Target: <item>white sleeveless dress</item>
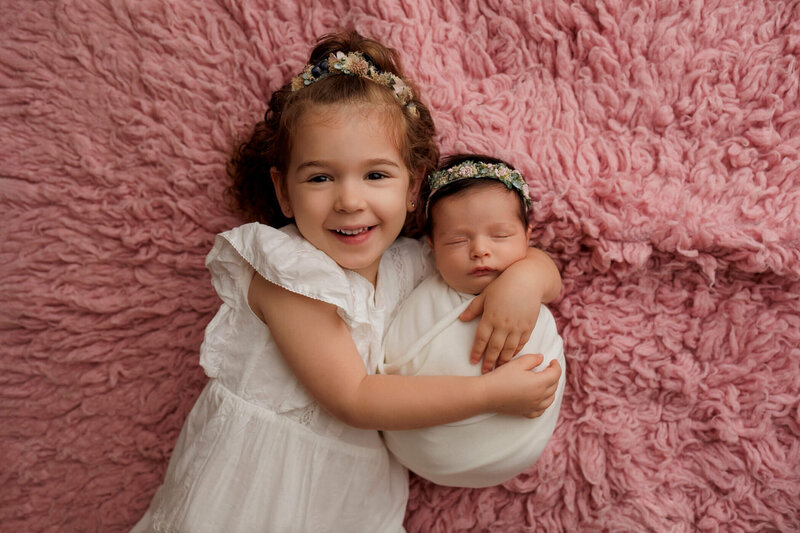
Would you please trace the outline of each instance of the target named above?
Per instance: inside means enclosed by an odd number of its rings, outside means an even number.
[[[375,373],[381,353],[381,336],[397,305],[432,268],[427,250],[417,241],[400,238],[382,255],[376,288],[359,274],[342,269],[331,259],[302,238],[293,224],[279,230],[260,224],[248,224],[219,235],[206,261],[214,287],[224,303],[207,328],[199,360],[210,379],[191,411],[172,454],[163,485],[157,491],[147,512],[132,531],[209,532],[401,531],[408,495],[407,471],[388,452],[377,431],[352,428],[336,420],[319,407],[289,369],[277,349],[267,327],[251,312],[246,299],[254,269],[272,282],[294,292],[335,305],[349,328],[369,373]],[[315,335],[312,323],[296,334]]]

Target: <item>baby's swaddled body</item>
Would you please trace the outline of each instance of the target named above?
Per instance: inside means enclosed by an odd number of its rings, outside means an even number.
[[[528,342],[520,353],[542,353],[545,361],[533,371],[542,370],[553,359],[557,359],[562,369],[554,403],[542,415],[535,419],[491,413],[484,414],[453,423],[413,430],[383,432],[386,445],[402,464],[419,475],[441,485],[465,487],[484,487],[498,484],[516,476],[534,464],[543,451],[555,428],[563,394],[566,368],[562,341],[551,312],[543,305],[536,325]],[[385,359],[380,370],[384,374],[480,376],[480,364],[470,365],[469,354],[479,320],[464,323],[457,318],[474,296],[458,292],[447,285],[436,273],[422,282],[402,305],[384,337]]]

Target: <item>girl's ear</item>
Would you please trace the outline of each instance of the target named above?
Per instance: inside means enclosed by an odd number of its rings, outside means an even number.
[[[293,218],[293,214],[283,178],[281,174],[276,167],[270,167],[270,175],[275,193],[283,215],[288,218]]]
[[[418,202],[420,202],[419,193],[424,175],[424,169],[420,169],[416,172],[410,174],[410,183],[407,198],[407,212],[414,212],[418,206],[419,208]]]

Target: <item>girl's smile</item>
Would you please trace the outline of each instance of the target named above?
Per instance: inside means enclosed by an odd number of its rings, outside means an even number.
[[[394,241],[402,229],[414,192],[410,186],[410,175],[400,150],[400,134],[393,108],[368,104],[318,105],[307,109],[298,122],[297,132],[293,137],[291,154],[285,175],[272,168],[271,173],[283,212],[288,217],[293,217],[303,237],[343,267],[357,272],[374,284],[381,255]]]
[[[359,244],[367,240],[375,226],[363,227],[355,229],[339,229],[333,230],[335,234],[339,239],[341,241],[348,244]]]

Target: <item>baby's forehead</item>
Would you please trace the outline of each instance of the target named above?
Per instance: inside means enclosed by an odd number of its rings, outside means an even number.
[[[513,191],[509,190],[504,184],[498,181],[483,181],[476,182],[458,190],[444,195],[436,200],[431,207],[429,216],[433,219],[441,206],[446,206],[450,210],[458,210],[460,206],[474,203],[476,199],[481,202],[489,202],[495,200],[511,200],[515,205],[517,201],[517,194]],[[483,218],[491,218],[496,215],[498,219],[502,219],[506,211],[491,211],[482,213]],[[476,216],[475,212],[469,214]]]
[[[469,200],[471,195],[477,195],[482,198],[493,197],[499,198],[501,197],[516,196],[516,194],[505,186],[502,182],[494,180],[476,180],[470,183],[471,180],[466,180],[465,186],[460,190],[442,199],[447,201],[447,199],[465,201]]]
[[[440,217],[438,220],[435,215],[431,215],[431,219],[437,229],[444,230],[448,230],[491,229],[497,227],[519,226],[524,229],[525,226],[519,218],[512,213],[484,213],[478,214],[468,213],[464,213],[464,216],[457,219]]]
[[[466,203],[455,198],[447,198],[448,202],[435,205],[429,214],[430,221],[435,228],[442,230],[467,229],[483,229],[498,226],[519,226],[524,229],[526,225],[520,218],[515,209],[506,209],[484,210],[475,211],[468,209],[459,210],[462,204],[466,207]],[[446,209],[450,213],[446,215],[443,211]]]

